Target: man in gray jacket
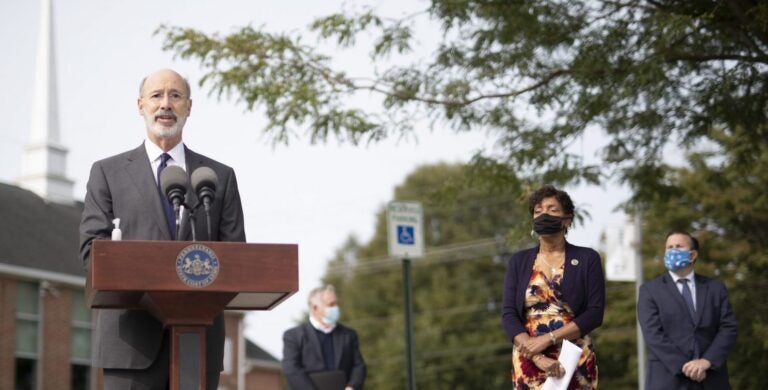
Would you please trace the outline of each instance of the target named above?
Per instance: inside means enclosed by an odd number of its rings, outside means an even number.
[[[235,175],[232,168],[190,150],[182,143],[182,131],[192,105],[189,83],[173,70],[163,69],[150,74],[141,82],[138,109],[146,124],[146,138],[142,145],[132,150],[95,162],[91,169],[80,228],[80,244],[81,258],[86,268],[90,267],[90,252],[93,239],[106,239],[110,237],[113,218],[120,218],[123,240],[172,240],[177,238],[188,241],[191,237],[189,222],[181,225],[181,230],[177,235],[175,221],[168,213],[169,202],[157,185],[161,170],[175,164],[190,173],[203,166],[210,168],[217,174],[219,182],[210,212],[211,236],[205,238],[214,241],[245,241],[243,213]],[[95,310],[93,365],[104,369],[104,387],[111,390],[132,389],[165,390],[169,379],[170,344],[169,335],[161,323],[145,310]],[[220,314],[206,331],[207,356],[206,361],[206,389],[216,390],[223,363],[224,337],[223,318]],[[194,206],[199,202],[193,190],[188,187],[184,203]],[[207,232],[205,218],[198,218],[196,232]],[[128,279],[142,276],[138,275],[124,275]]]

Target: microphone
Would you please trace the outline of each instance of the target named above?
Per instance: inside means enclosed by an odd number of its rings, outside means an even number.
[[[163,192],[171,202],[173,206],[176,223],[177,238],[178,240],[180,223],[179,214],[180,206],[184,203],[184,199],[189,181],[187,174],[181,167],[172,165],[165,168],[161,173],[160,180],[161,189]]]
[[[216,189],[218,185],[218,176],[210,167],[199,167],[191,174],[191,181],[192,187],[203,202],[205,212],[207,221],[208,237],[209,241],[212,240],[210,217],[210,207],[215,197]]]

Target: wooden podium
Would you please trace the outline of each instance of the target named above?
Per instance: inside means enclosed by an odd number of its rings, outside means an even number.
[[[127,241],[93,240],[91,252],[91,260],[86,289],[88,303],[91,308],[108,309],[141,309],[149,311],[171,330],[170,390],[205,390],[205,326],[212,324],[214,318],[224,310],[270,310],[298,291],[298,246],[294,244],[254,244],[234,242]]]

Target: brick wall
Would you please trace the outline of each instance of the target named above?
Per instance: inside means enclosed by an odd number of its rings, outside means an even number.
[[[72,294],[70,289],[52,286],[43,290],[41,311],[42,327],[42,339],[41,343],[43,351],[41,362],[43,371],[41,381],[43,390],[58,390],[70,388],[71,380],[71,332]]]
[[[246,374],[246,390],[281,390],[288,387],[283,387],[283,379],[281,373],[279,370],[254,367]]]
[[[16,307],[16,281],[0,276],[0,389],[13,389],[15,377],[15,329]]]

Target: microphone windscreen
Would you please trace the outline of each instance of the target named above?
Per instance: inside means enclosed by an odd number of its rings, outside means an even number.
[[[169,166],[164,168],[160,176],[160,184],[163,192],[168,197],[169,192],[177,190],[180,191],[182,196],[186,193],[187,185],[189,182],[189,178],[186,172],[180,166]]]
[[[211,168],[207,167],[200,167],[193,172],[191,176],[191,181],[192,187],[196,193],[200,193],[201,189],[208,187],[212,191],[216,191],[218,183],[218,176]]]

